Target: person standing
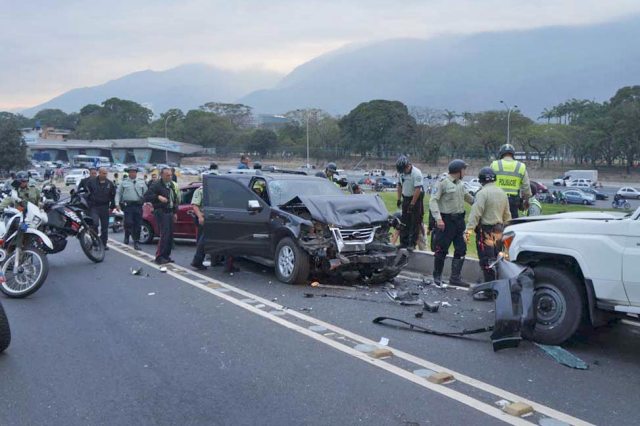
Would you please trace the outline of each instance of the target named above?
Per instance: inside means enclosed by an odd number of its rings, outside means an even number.
[[[150,186],[158,181],[158,177],[157,173],[153,172],[155,173],[151,173],[151,178],[150,180],[146,182],[148,187],[150,187]]]
[[[87,184],[90,179],[94,179],[96,178],[98,174],[98,170],[96,168],[92,167],[89,170],[89,176],[85,178],[81,179],[80,183],[78,184],[77,188],[79,192],[88,192]]]
[[[203,187],[201,186],[194,191],[191,202],[192,207],[195,215],[194,219],[197,229],[196,251],[192,260],[191,265],[194,269],[201,270],[205,270],[208,268],[202,264],[206,254],[204,250],[204,244],[205,240],[204,235],[204,228],[205,218],[202,210],[203,204]]]
[[[531,196],[530,183],[525,164],[514,159],[515,153],[515,148],[509,144],[503,144],[499,151],[498,159],[492,162],[491,167],[496,175],[496,186],[500,188],[507,194],[509,201],[510,211],[513,218],[518,218],[520,208],[526,212],[529,207],[529,199]]]
[[[424,196],[423,181],[423,176],[420,170],[411,164],[406,156],[402,155],[397,159],[396,168],[399,178],[397,186],[397,207],[402,209],[401,221],[405,226],[400,233],[400,247],[413,250],[418,242],[420,236],[423,217],[424,213],[423,200]]]
[[[171,167],[171,175],[172,173],[171,180],[175,183],[177,183],[178,179],[176,174],[176,170],[175,167]]]
[[[116,188],[114,184],[107,177],[108,173],[106,167],[99,167],[97,177],[93,178],[87,180],[86,185],[88,192],[87,198],[90,209],[90,213],[97,233],[98,223],[100,227],[100,237],[104,245],[104,249],[108,250],[107,244],[108,240],[109,220],[109,209],[114,207]]]
[[[129,244],[130,236],[133,236],[134,250],[141,250],[139,245],[143,211],[144,195],[148,189],[146,184],[143,179],[138,179],[137,175],[138,171],[136,167],[131,166],[126,169],[128,178],[124,178],[118,187],[115,198],[115,204],[118,209],[122,208],[124,215],[124,244]]]
[[[152,203],[154,210],[154,214],[160,233],[160,237],[157,248],[155,262],[160,265],[168,263],[173,261],[170,256],[173,243],[173,230],[179,202],[179,198],[172,181],[172,174],[170,168],[163,168],[161,171],[161,178],[155,183],[150,186],[144,196],[144,201]]]
[[[491,167],[485,167],[480,170],[478,178],[482,188],[477,192],[475,201],[471,209],[465,233],[465,240],[468,244],[471,233],[475,231],[477,251],[479,258],[479,263],[485,282],[493,281],[497,279],[496,271],[489,267],[495,261],[502,248],[502,236],[505,224],[511,220],[511,216],[508,197],[504,191],[495,185],[496,175]],[[491,296],[483,292],[473,296],[478,300],[488,300]]]
[[[464,224],[465,215],[464,202],[473,204],[473,197],[465,191],[462,179],[467,166],[463,160],[455,159],[449,163],[447,176],[436,184],[432,192],[429,205],[432,216],[436,223],[436,227],[433,231],[434,261],[433,277],[436,284],[440,285],[442,281],[442,274],[446,257],[452,242],[454,246],[454,254],[451,267],[451,274],[449,282],[454,285],[462,285],[461,273],[466,253],[466,245],[464,240],[465,222]]]
[[[249,165],[250,163],[250,158],[248,155],[244,154],[242,154],[240,158],[240,163],[238,164],[237,169],[250,169]]]
[[[113,175],[113,182],[115,186],[118,186],[120,182],[119,179],[119,173],[117,172],[116,171]]]

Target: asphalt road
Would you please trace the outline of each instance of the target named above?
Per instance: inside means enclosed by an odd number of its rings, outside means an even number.
[[[239,262],[242,271],[229,276],[215,266],[201,276],[177,269],[165,275],[144,260],[122,252],[116,243],[103,264],[91,264],[73,241],[65,252],[50,257],[51,268],[48,280],[40,291],[26,300],[1,299],[12,324],[14,340],[6,353],[0,356],[0,424],[369,424],[394,425],[515,423],[521,419],[496,413],[497,401],[527,399],[541,405],[525,420],[537,424],[548,418],[568,417],[599,424],[632,424],[640,416],[640,407],[632,402],[640,385],[637,354],[640,348],[640,327],[622,324],[599,330],[564,346],[589,364],[589,371],[574,370],[558,364],[533,345],[524,341],[519,348],[494,353],[485,333],[466,340],[417,334],[371,324],[373,318],[384,314],[440,329],[458,329],[491,323],[492,303],[472,302],[464,290],[419,288],[416,280],[396,279],[396,287],[419,292],[425,299],[447,301],[453,306],[415,318],[416,308],[392,305],[382,294],[382,288],[333,289],[281,285],[270,270],[248,261]],[[395,356],[388,360],[377,360],[354,350],[356,342],[378,341],[385,336]],[[419,368],[452,370],[456,382],[435,386],[412,373]],[[195,247],[189,243],[178,243],[173,256],[179,265],[188,265]],[[132,276],[129,268],[144,267],[143,276]],[[320,324],[330,329],[311,333],[308,328]],[[320,297],[324,294],[362,299]]]

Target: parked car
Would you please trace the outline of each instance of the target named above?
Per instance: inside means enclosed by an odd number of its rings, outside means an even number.
[[[374,180],[369,177],[365,177],[363,178],[362,178],[357,181],[358,185],[368,185],[372,186],[374,184]]]
[[[39,182],[43,181],[44,180],[40,172],[36,170],[32,169],[31,169],[27,171],[29,173],[31,178]]]
[[[567,184],[568,189],[569,188],[578,188],[580,189],[591,188],[591,185],[585,182],[571,182]]]
[[[463,184],[466,191],[473,196],[475,196],[478,191],[480,190],[482,186],[477,182],[469,181],[464,181]]]
[[[553,180],[553,185],[556,186],[566,186],[568,179],[569,181],[571,177],[569,176],[560,176],[554,179]]]
[[[536,341],[547,344],[558,345],[570,338],[581,325],[598,326],[608,324],[615,317],[638,321],[637,314],[640,310],[640,264],[635,242],[640,234],[640,208],[631,214],[589,211],[532,217],[519,219],[505,229],[504,237],[505,249],[511,261],[533,268],[535,282],[534,307],[537,319],[532,338]],[[636,314],[635,318],[627,315]]]
[[[596,200],[606,200],[608,199],[608,195],[597,190],[593,188],[580,188],[581,191],[585,193],[590,194],[595,196]]]
[[[593,205],[595,202],[595,196],[591,194],[587,194],[580,190],[577,189],[573,190],[567,190],[563,192],[565,200],[569,204],[574,204]]]
[[[531,185],[532,183],[536,189],[537,193],[548,193],[549,191],[546,185],[536,181],[530,181]]]
[[[374,184],[376,188],[387,189],[396,189],[397,187],[397,182],[393,180],[386,177],[379,177],[375,179],[375,184]]]
[[[204,181],[205,251],[212,254],[221,253],[236,256],[244,256],[275,268],[276,275],[280,281],[290,284],[304,283],[311,274],[338,274],[345,271],[357,272],[366,282],[384,282],[396,276],[408,260],[408,252],[391,244],[389,240],[389,229],[399,223],[388,212],[381,198],[376,195],[360,195],[356,197],[348,195],[327,180],[311,176],[267,173],[263,175],[228,174],[217,176],[206,176]]]
[[[88,169],[71,169],[65,177],[64,181],[66,186],[74,185],[78,185],[83,178],[89,177],[90,174]]]
[[[193,211],[191,204],[192,197],[195,190],[203,184],[200,182],[196,182],[180,187],[180,202],[177,214],[177,220],[174,226],[174,238],[196,239],[197,235],[197,229],[192,215]],[[141,231],[140,242],[144,244],[148,244],[152,243],[155,237],[159,236],[160,231],[153,212],[153,206],[149,203],[145,203],[143,207],[143,221]]]
[[[584,178],[581,178],[577,179],[573,179],[567,182],[566,186],[571,187],[591,187],[595,186],[595,183],[589,179]]]
[[[616,194],[624,198],[631,198],[640,199],[640,191],[632,187],[623,187],[618,190]]]

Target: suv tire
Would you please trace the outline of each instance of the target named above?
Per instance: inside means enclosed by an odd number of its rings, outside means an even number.
[[[289,237],[285,237],[279,241],[275,251],[275,272],[278,279],[287,284],[304,284],[308,278],[310,269],[310,263],[308,254],[299,248],[297,244]]]
[[[569,339],[578,329],[584,316],[584,299],[580,290],[578,282],[574,276],[568,271],[547,266],[540,266],[535,268],[535,282],[534,305],[537,321],[532,336],[525,336],[543,344],[558,345]]]
[[[140,243],[145,244],[149,244],[153,243],[154,237],[154,233],[152,225],[148,222],[148,221],[144,220],[141,226],[140,239]]]

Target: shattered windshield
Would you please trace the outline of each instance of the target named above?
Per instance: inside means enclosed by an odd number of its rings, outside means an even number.
[[[279,206],[286,203],[297,196],[326,195],[345,195],[340,189],[327,180],[318,178],[319,179],[289,180],[274,180],[268,183],[269,195],[272,205]]]

